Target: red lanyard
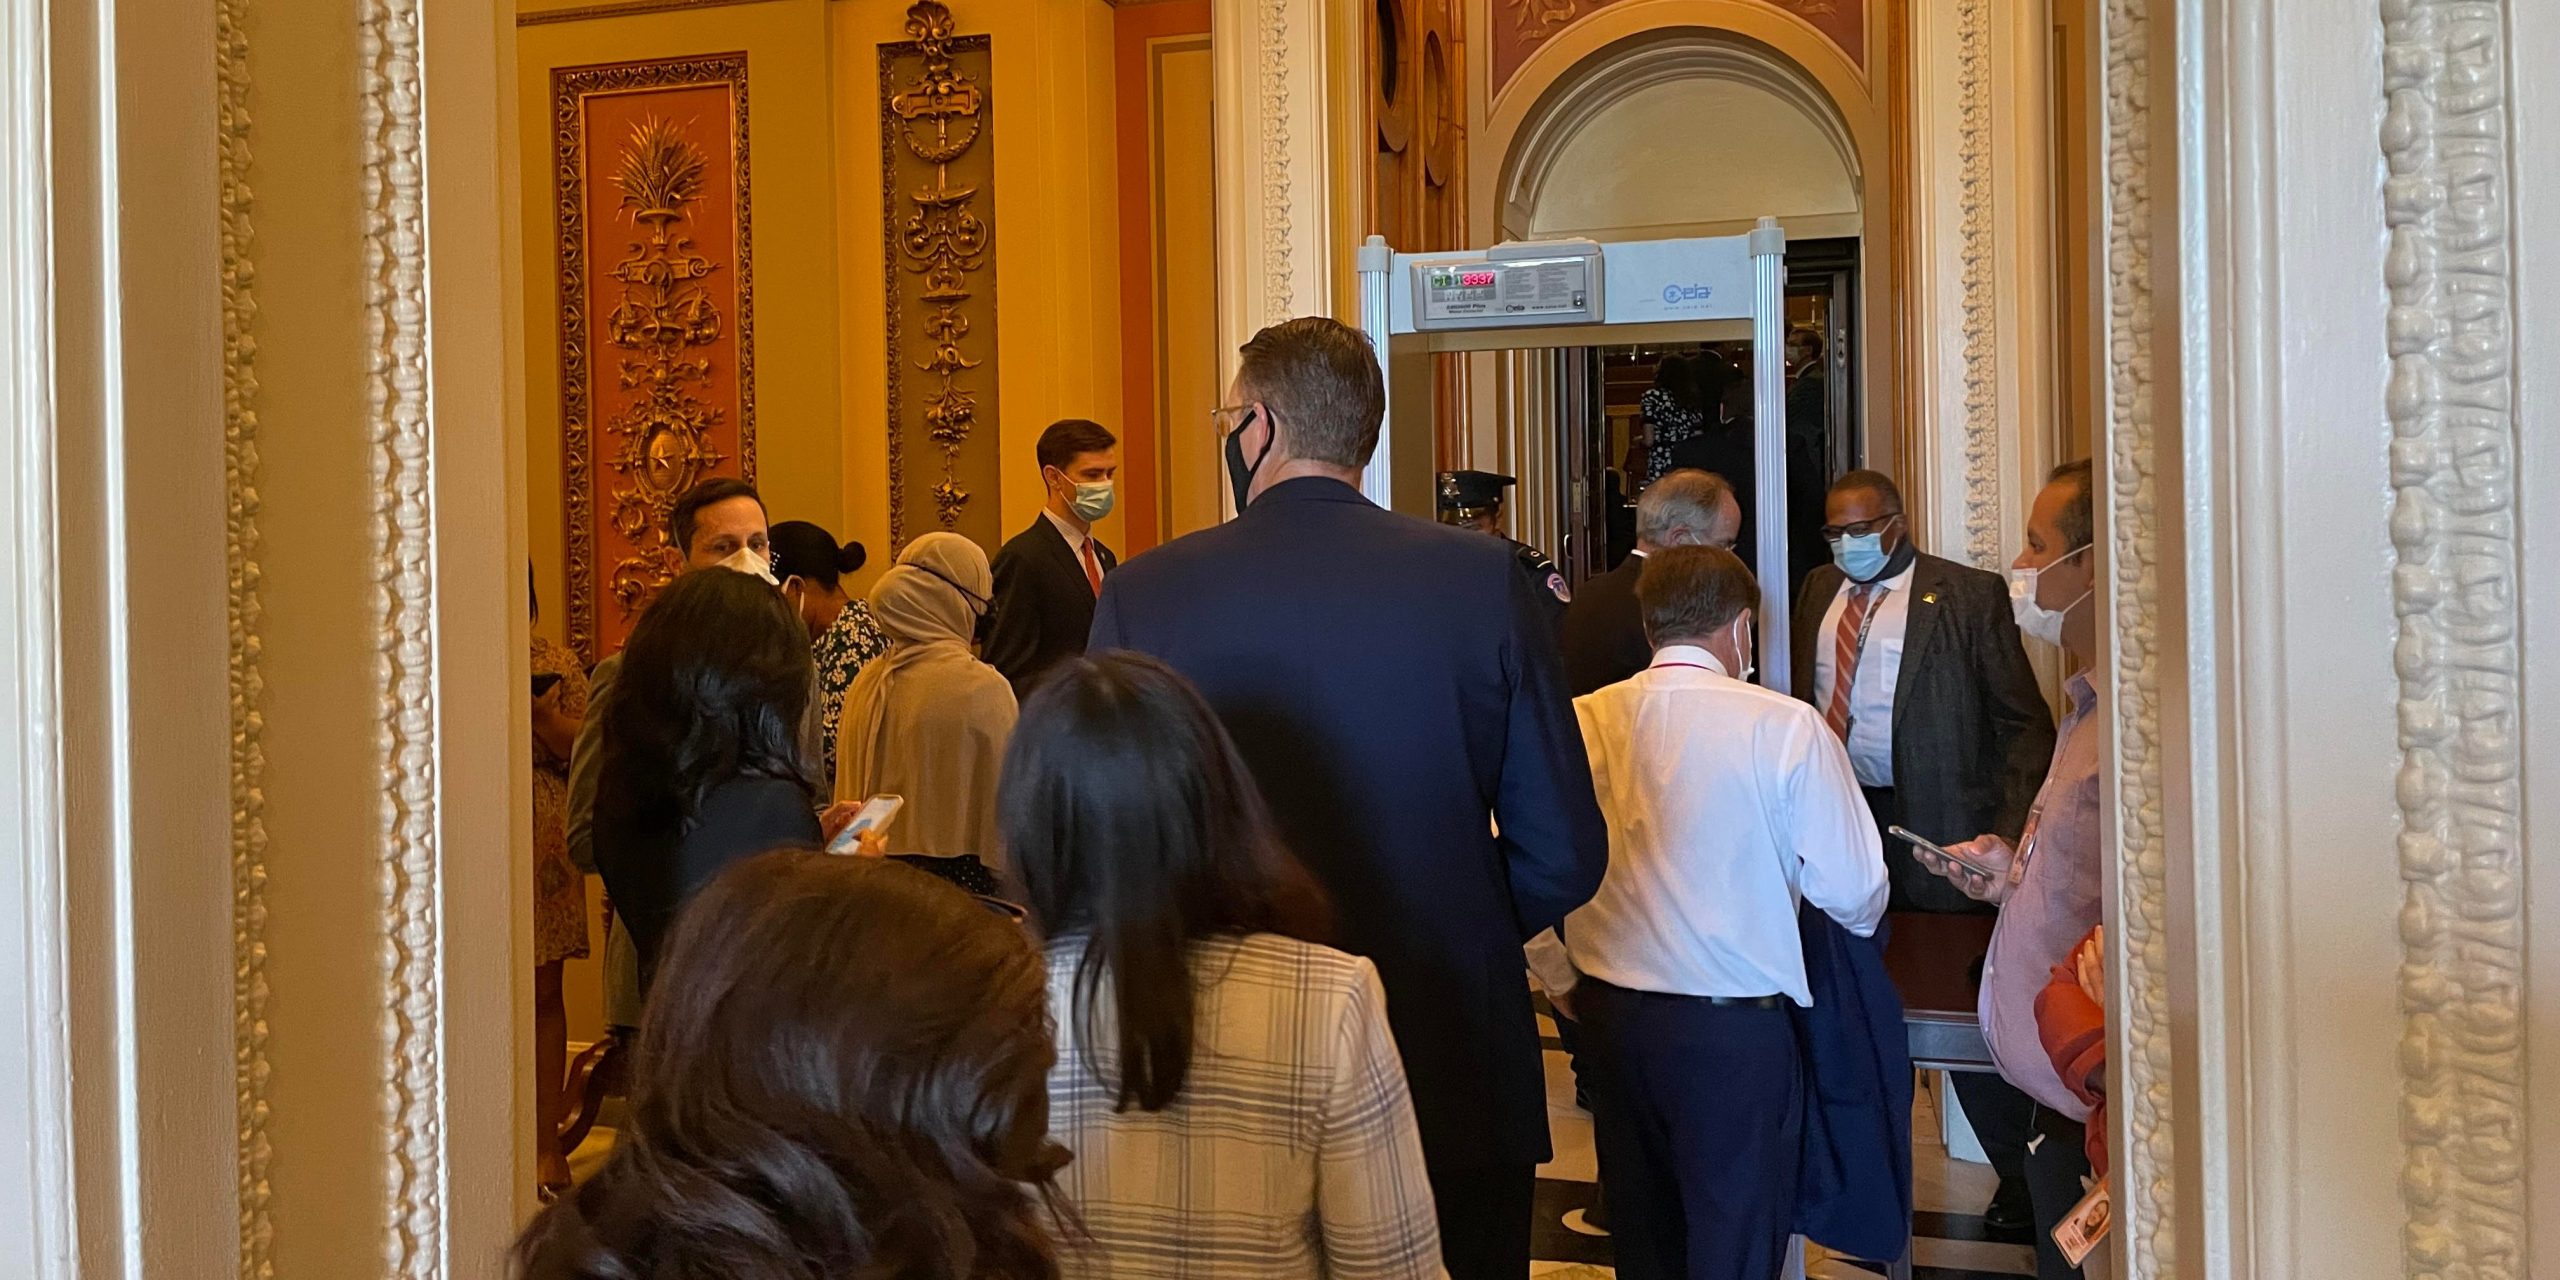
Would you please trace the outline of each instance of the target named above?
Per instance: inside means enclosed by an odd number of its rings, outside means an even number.
[[[1708,671],[1712,674],[1723,674],[1716,669],[1701,664],[1685,662],[1655,662],[1647,670],[1655,670],[1675,668],[1684,668]]]

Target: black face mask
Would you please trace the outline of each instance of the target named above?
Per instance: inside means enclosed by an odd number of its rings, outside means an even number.
[[[972,642],[982,647],[992,631],[995,617],[995,600],[980,595],[927,565],[917,564],[911,566],[940,580],[951,587],[973,606],[976,612],[973,625]]]
[[[1227,436],[1224,448],[1225,462],[1237,513],[1241,514],[1247,507],[1253,479],[1263,461],[1268,457],[1270,442],[1250,466],[1245,461],[1241,439],[1246,430],[1262,415],[1259,408],[1250,411]]]

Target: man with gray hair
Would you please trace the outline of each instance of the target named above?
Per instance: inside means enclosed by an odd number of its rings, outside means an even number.
[[[1576,697],[1631,677],[1646,667],[1652,656],[1638,605],[1636,585],[1649,556],[1677,546],[1733,547],[1739,531],[1741,514],[1732,486],[1720,476],[1693,468],[1669,472],[1642,491],[1636,504],[1636,549],[1625,563],[1586,582],[1565,611],[1559,636],[1568,687]]]
[[[1794,1014],[1821,1001],[1799,925],[1799,900],[1860,938],[1874,935],[1887,901],[1882,851],[1841,742],[1805,702],[1750,683],[1759,586],[1730,550],[1673,546],[1646,559],[1638,602],[1656,653],[1645,671],[1574,702],[1609,835],[1609,870],[1600,890],[1561,930],[1579,979],[1569,993],[1596,1088],[1595,1136],[1601,1181],[1608,1187],[1618,1274],[1633,1280],[1772,1280],[1783,1263],[1796,1212],[1808,1091]]]

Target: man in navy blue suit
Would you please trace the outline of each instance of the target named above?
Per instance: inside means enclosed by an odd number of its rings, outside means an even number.
[[[1360,332],[1327,318],[1301,318],[1266,328],[1245,345],[1229,408],[1220,411],[1226,465],[1241,515],[1132,560],[1104,584],[1090,645],[1155,654],[1192,680],[1217,710],[1262,789],[1289,846],[1332,895],[1339,944],[1376,962],[1409,1081],[1439,1213],[1446,1264],[1455,1280],[1519,1280],[1527,1274],[1535,1168],[1549,1153],[1541,1059],[1520,946],[1593,896],[1606,868],[1606,832],[1543,603],[1502,542],[1377,508],[1356,487],[1378,440],[1384,388],[1370,343]]]

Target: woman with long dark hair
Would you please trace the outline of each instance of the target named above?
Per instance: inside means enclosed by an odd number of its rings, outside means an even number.
[[[1059,1182],[1082,1223],[1060,1261],[1076,1276],[1425,1277],[1442,1274],[1436,1218],[1405,1080],[1372,963],[1283,933],[1306,930],[1312,889],[1277,846],[1259,793],[1214,714],[1187,682],[1156,660],[1115,652],[1061,661],[1028,701],[1007,755],[998,813],[1006,847],[1048,938],[1049,996],[1060,1052],[1049,1079],[1053,1132],[1076,1157]]]
[[[602,754],[593,824],[594,859],[621,921],[632,932],[644,990],[665,934],[684,899],[731,863],[769,848],[818,845],[823,836],[816,812],[824,796],[806,748],[815,676],[805,628],[774,587],[758,578],[723,568],[687,572],[666,587],[641,617],[623,653],[602,726]]]
[[[729,867],[696,896],[673,933],[639,1040],[631,1121],[597,1175],[534,1220],[515,1248],[522,1280],[1043,1280],[1056,1276],[1043,1205],[1064,1153],[1048,1140],[1044,1078],[1053,1061],[1039,956],[1020,929],[934,877],[884,860],[777,851]]]

